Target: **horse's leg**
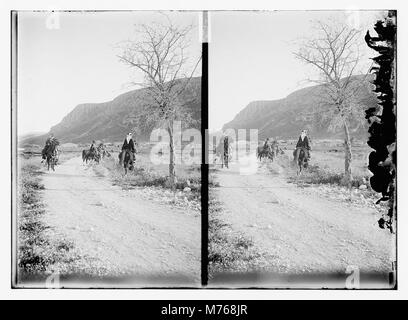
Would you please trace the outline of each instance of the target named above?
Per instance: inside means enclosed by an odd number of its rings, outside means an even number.
[[[302,171],[303,164],[303,160],[299,158],[297,163],[298,167],[298,175],[300,175]]]
[[[299,164],[300,158],[299,160],[300,156],[300,149],[296,149],[294,152],[294,160],[293,162],[294,164],[297,168],[297,175],[299,175],[300,171],[299,173],[300,162]]]

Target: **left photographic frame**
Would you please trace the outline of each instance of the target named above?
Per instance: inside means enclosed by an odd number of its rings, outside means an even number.
[[[199,12],[117,11],[12,11],[11,15],[12,37],[12,191],[13,264],[12,287],[19,288],[194,288],[201,286],[201,161],[202,157],[201,120],[202,49]]]

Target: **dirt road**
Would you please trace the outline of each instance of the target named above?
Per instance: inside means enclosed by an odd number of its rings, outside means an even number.
[[[43,179],[45,189],[43,194],[46,207],[46,222],[56,234],[62,234],[74,243],[75,249],[92,262],[96,269],[104,270],[102,276],[125,276],[134,278],[136,282],[145,285],[191,285],[200,283],[200,219],[197,213],[175,208],[149,200],[140,196],[137,190],[125,190],[110,183],[107,178],[95,173],[92,166],[84,166],[80,157],[68,160],[57,167],[55,172],[45,172]]]
[[[268,255],[268,269],[272,272],[299,274],[310,273],[344,273],[348,266],[355,266],[364,272],[391,272],[391,262],[395,260],[393,255],[395,238],[387,231],[379,229],[377,224],[378,214],[374,208],[356,207],[351,204],[326,198],[314,191],[312,187],[302,189],[286,181],[284,172],[272,174],[265,164],[258,166],[255,157],[251,157],[248,166],[241,170],[238,164],[231,164],[229,169],[220,169],[216,176],[220,186],[217,190],[217,194],[225,209],[221,217],[224,221],[231,224],[233,229],[242,233],[253,240],[255,246]]]

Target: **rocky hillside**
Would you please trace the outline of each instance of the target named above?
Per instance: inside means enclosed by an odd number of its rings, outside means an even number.
[[[321,101],[320,97],[322,90],[322,86],[311,86],[294,92],[283,99],[270,101],[255,101],[250,103],[229,122],[223,126],[223,130],[228,128],[239,129],[258,129],[259,139],[264,139],[267,137],[276,137],[284,139],[290,138],[295,139],[303,128],[307,128],[312,138],[337,138],[342,137],[343,131],[332,132],[328,130],[328,124],[316,121],[319,114],[319,105]],[[376,104],[376,96],[372,91],[372,87],[370,83],[371,78],[367,78],[358,94],[358,98],[367,108]],[[356,130],[352,130],[351,135],[358,139],[365,139],[367,130],[366,125],[364,125]],[[353,81],[361,81],[363,76],[356,76]]]
[[[148,128],[138,127],[129,122],[129,115],[136,115],[141,108],[142,104],[142,97],[146,89],[138,89],[120,95],[111,101],[103,103],[93,103],[81,104],[77,106],[68,114],[63,118],[61,122],[51,128],[51,132],[63,143],[69,142],[76,143],[88,143],[93,140],[103,140],[107,142],[122,141],[126,134],[131,131],[137,132],[136,137],[137,141],[143,141],[148,140],[151,132]],[[201,77],[196,77],[191,79],[181,98],[182,102],[191,113],[195,120],[200,120],[201,116]],[[47,134],[20,140],[20,144],[43,144],[48,134]],[[199,122],[195,126],[200,126]]]

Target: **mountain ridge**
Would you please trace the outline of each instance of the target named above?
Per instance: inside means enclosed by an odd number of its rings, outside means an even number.
[[[58,138],[61,143],[88,143],[93,140],[102,140],[108,142],[122,141],[127,133],[136,129],[137,133],[135,138],[139,141],[144,141],[149,139],[150,131],[142,127],[131,123],[128,118],[130,114],[139,112],[143,103],[143,95],[147,89],[143,88],[129,91],[119,95],[110,101],[98,103],[85,103],[79,104],[71,111],[57,124],[52,127],[48,133],[41,135],[20,140],[20,144],[43,144],[47,137],[51,132]],[[194,77],[190,79],[185,91],[182,94],[180,100],[184,103],[194,119],[200,122],[201,114],[201,77]],[[187,79],[180,79],[179,82],[187,81]]]
[[[328,125],[323,123],[317,123],[310,114],[318,112],[319,98],[319,94],[322,89],[322,85],[316,85],[299,89],[291,93],[284,98],[273,100],[256,100],[251,102],[243,109],[230,121],[225,124],[221,130],[232,129],[258,129],[258,138],[263,140],[267,137],[274,137],[284,139],[296,138],[302,129],[308,129],[310,135],[316,138],[341,138],[344,132],[340,129],[333,132],[328,130]],[[372,91],[371,76],[357,75],[353,77],[352,82],[359,81],[363,81],[363,85],[358,92],[358,99],[364,102],[365,107],[370,107],[378,103],[375,93]],[[368,123],[355,130],[351,130],[351,136],[360,139],[366,139],[367,133]],[[357,123],[352,123],[352,127],[356,124]]]

